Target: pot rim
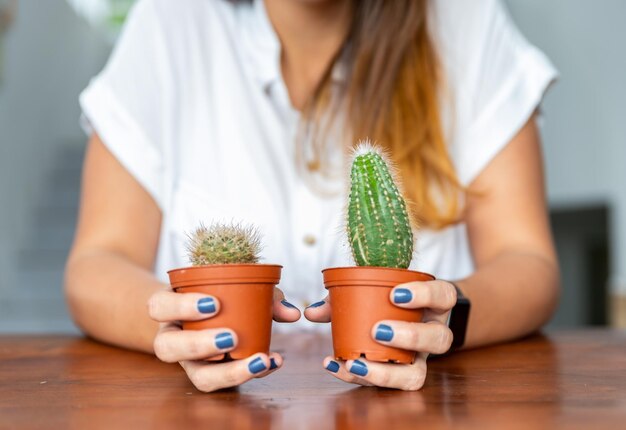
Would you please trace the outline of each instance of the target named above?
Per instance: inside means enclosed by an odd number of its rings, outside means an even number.
[[[402,283],[418,281],[422,282],[436,280],[435,276],[428,273],[407,269],[382,267],[376,266],[352,266],[348,267],[343,267],[329,268],[322,270],[326,290],[335,287],[377,287],[392,288]],[[337,276],[338,271],[342,271],[349,272],[344,276]],[[372,274],[366,277],[365,273]]]
[[[341,267],[334,267],[323,269],[322,273],[329,271],[342,270],[351,270],[349,271],[363,270],[367,269],[368,270],[393,271],[398,272],[408,272],[426,275],[434,278],[434,276],[426,272],[419,271],[411,269],[407,269],[387,267],[381,266],[343,266]]]
[[[254,263],[234,263],[232,264],[213,264],[209,265],[189,266],[181,267],[173,269],[167,271],[168,274],[182,271],[203,270],[221,268],[244,268],[249,267],[253,268],[264,267],[271,268],[269,267],[281,268],[282,270],[283,266],[276,264]]]
[[[217,265],[191,266],[171,270],[167,272],[169,276],[171,286],[175,289],[205,285],[251,284],[271,284],[275,285],[279,283],[281,276],[282,266],[270,264],[219,264]]]

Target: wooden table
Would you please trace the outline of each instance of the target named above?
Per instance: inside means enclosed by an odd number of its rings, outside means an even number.
[[[255,380],[239,388],[208,394],[199,393],[190,384],[179,366],[162,363],[152,356],[120,350],[81,338],[52,336],[0,336],[0,428],[59,428],[94,429],[143,428],[280,429],[321,429],[484,428],[512,429],[599,428],[626,429],[626,332],[599,330],[540,334],[514,343],[458,353],[453,356],[431,360],[425,388],[417,393],[373,388],[358,388],[335,379],[321,368],[321,359],[330,349],[329,338],[307,334],[273,338],[273,346],[284,353],[286,362],[283,369],[266,378]]]

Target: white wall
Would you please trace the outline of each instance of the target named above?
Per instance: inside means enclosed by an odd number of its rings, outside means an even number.
[[[523,33],[549,56],[561,73],[561,79],[552,89],[545,101],[544,147],[547,164],[549,200],[553,206],[564,206],[607,201],[614,210],[611,222],[613,259],[612,264],[613,292],[626,294],[626,50],[626,27],[623,23],[626,13],[626,0],[604,0],[600,2],[585,0],[507,0],[511,13]]]
[[[76,98],[90,77],[100,69],[107,55],[108,47],[70,8],[64,0],[20,0],[17,19],[4,41],[5,47],[5,80],[0,92],[0,300],[14,281],[15,250],[29,221],[30,206],[36,199],[53,150],[60,145],[85,142],[78,124],[79,110]]]

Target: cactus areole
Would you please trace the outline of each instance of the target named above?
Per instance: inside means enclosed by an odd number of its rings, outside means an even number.
[[[359,143],[354,152],[350,175],[351,183],[347,212],[347,232],[354,259],[358,266],[372,266],[407,269],[411,262],[414,246],[414,239],[406,202],[398,188],[393,169],[380,149],[367,141]]]

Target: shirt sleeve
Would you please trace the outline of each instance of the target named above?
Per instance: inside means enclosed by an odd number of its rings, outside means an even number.
[[[557,72],[545,55],[526,40],[518,30],[500,0],[445,0],[438,4],[435,21],[446,82],[453,95],[449,112],[450,144],[450,154],[462,184],[468,185],[507,144],[526,123],[541,104],[544,94],[557,76]]]
[[[163,209],[165,194],[166,175],[164,163],[163,126],[163,107],[167,105],[167,62],[165,45],[161,39],[162,35],[157,14],[152,0],[139,0],[130,13],[127,22],[106,66],[100,74],[94,78],[80,96],[80,103],[87,132],[96,132],[109,150],[152,197],[159,207]]]

